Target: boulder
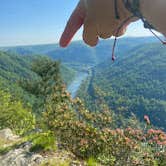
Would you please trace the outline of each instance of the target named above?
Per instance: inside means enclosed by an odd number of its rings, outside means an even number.
[[[12,130],[8,128],[6,129],[0,130],[0,138],[4,140],[14,141],[15,140],[19,138],[19,136],[13,134]]]
[[[35,154],[30,152],[29,150],[32,145],[30,142],[27,142],[21,145],[16,149],[14,149],[10,151],[6,154],[2,156],[0,156],[0,166],[34,166],[42,164],[40,163],[45,159],[39,154]]]

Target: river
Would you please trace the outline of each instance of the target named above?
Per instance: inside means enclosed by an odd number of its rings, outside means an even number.
[[[83,72],[79,72],[79,74],[78,72],[75,78],[68,87],[67,89],[70,94],[71,94],[72,98],[75,98],[77,94],[77,92],[79,89],[83,81],[88,77],[88,73]]]

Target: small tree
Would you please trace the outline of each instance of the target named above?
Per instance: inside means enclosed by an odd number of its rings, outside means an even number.
[[[32,64],[32,71],[36,73],[38,77],[38,79],[33,81],[31,80],[25,79],[20,81],[20,84],[24,90],[33,95],[36,97],[36,101],[33,106],[33,108],[34,112],[38,114],[38,116],[42,114],[41,113],[45,111],[45,106],[47,96],[51,94],[53,90],[54,86],[58,86],[58,85],[62,84],[62,82],[60,74],[60,63],[52,60],[46,57],[40,57],[40,58],[35,60]]]

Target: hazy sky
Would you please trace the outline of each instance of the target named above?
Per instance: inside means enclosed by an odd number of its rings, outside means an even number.
[[[67,20],[78,1],[79,0],[1,0],[0,9],[0,46],[11,45],[25,45],[30,44],[51,43],[57,43],[65,25]],[[147,36],[152,34],[148,30],[144,30],[141,22],[137,22],[129,26],[126,36]],[[77,34],[74,39],[75,40],[81,39],[81,29]]]

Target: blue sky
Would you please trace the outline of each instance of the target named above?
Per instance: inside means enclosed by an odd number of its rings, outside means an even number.
[[[17,45],[39,44],[44,43],[57,43],[64,28],[67,20],[79,0],[1,0],[0,9],[1,14],[0,15],[0,46]],[[128,30],[125,36],[147,36],[152,34],[148,30],[144,30],[141,22],[137,22],[129,26]],[[81,37],[82,30],[80,30],[75,37],[74,40],[78,40],[82,38]]]

